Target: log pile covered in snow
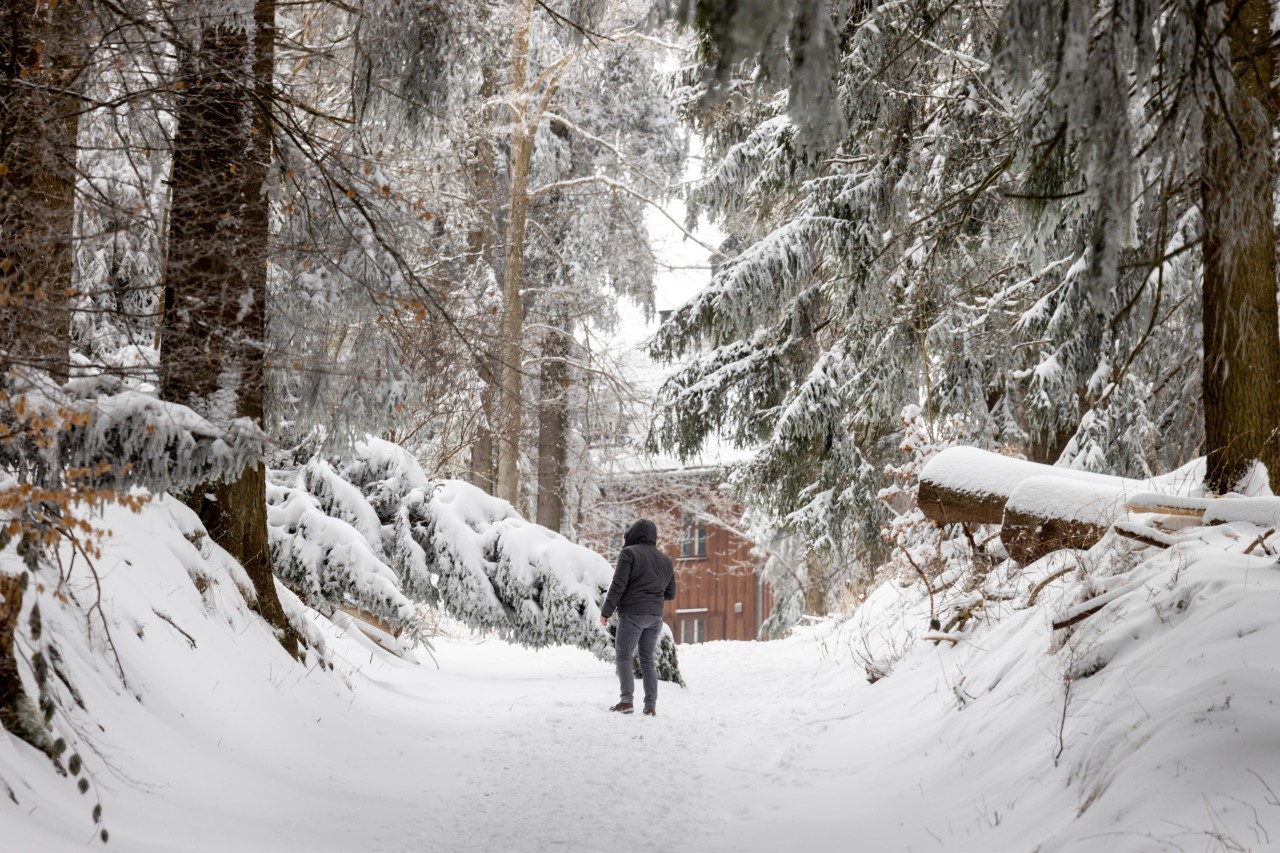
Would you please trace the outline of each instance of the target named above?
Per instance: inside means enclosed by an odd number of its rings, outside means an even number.
[[[926,517],[938,524],[999,525],[1000,539],[1008,555],[1022,564],[1030,563],[1056,550],[1089,548],[1118,523],[1120,535],[1138,539],[1129,525],[1132,515],[1187,517],[1208,524],[1245,520],[1265,526],[1280,526],[1280,498],[1259,494],[1267,477],[1256,472],[1243,484],[1247,494],[1218,497],[1202,494],[1202,461],[1194,462],[1169,474],[1142,481],[1034,463],[971,447],[953,447],[940,452],[921,470],[917,504]],[[1154,544],[1160,532],[1156,530],[1149,544]]]

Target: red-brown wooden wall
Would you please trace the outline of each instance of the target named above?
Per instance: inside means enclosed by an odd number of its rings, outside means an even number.
[[[676,501],[654,498],[644,501],[627,503],[622,528],[638,518],[650,518],[658,526],[658,546],[673,560],[677,579],[677,597],[667,604],[664,616],[678,643],[682,641],[682,621],[688,622],[685,640],[693,628],[693,619],[704,621],[703,641],[756,639],[759,626],[772,607],[772,596],[768,586],[758,584],[759,559],[751,554],[751,543],[730,530],[708,520],[706,557],[680,557],[682,506]],[[736,519],[739,514],[733,506],[712,493],[707,503],[710,508],[707,514],[717,518]],[[602,544],[610,538],[604,530],[589,539]],[[605,554],[611,563],[616,561],[617,553]]]

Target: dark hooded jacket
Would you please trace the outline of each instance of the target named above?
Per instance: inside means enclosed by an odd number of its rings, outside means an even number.
[[[656,547],[657,527],[651,520],[640,519],[628,529],[611,584],[601,611],[603,616],[609,617],[615,610],[623,615],[663,615],[664,601],[675,599],[676,585],[672,561]]]

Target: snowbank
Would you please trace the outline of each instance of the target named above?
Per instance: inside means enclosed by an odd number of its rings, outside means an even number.
[[[1163,538],[1171,548],[1147,548],[1110,536],[1085,553],[1057,552],[1021,570],[1011,563],[951,572],[938,579],[934,608],[953,628],[945,636],[929,629],[930,596],[914,578],[884,582],[825,642],[875,679],[849,698],[865,710],[871,731],[858,742],[874,744],[877,732],[900,743],[856,756],[861,767],[892,766],[889,782],[911,775],[913,813],[899,807],[881,815],[887,825],[899,818],[915,825],[873,826],[863,841],[872,849],[932,849],[941,842],[950,850],[1125,851],[1180,850],[1187,841],[1211,849],[1264,849],[1266,825],[1280,816],[1275,795],[1280,744],[1274,733],[1274,709],[1280,702],[1280,674],[1273,651],[1280,638],[1280,572],[1266,547],[1243,554],[1265,528],[1238,520],[1230,525],[1191,528]]]

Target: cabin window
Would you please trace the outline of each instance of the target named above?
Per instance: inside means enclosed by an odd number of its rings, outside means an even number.
[[[694,512],[684,511],[682,515],[681,531],[681,548],[680,557],[685,558],[705,558],[707,554],[708,528],[704,521]]]
[[[680,643],[701,643],[705,642],[705,619],[701,618],[688,618],[680,620]]]

